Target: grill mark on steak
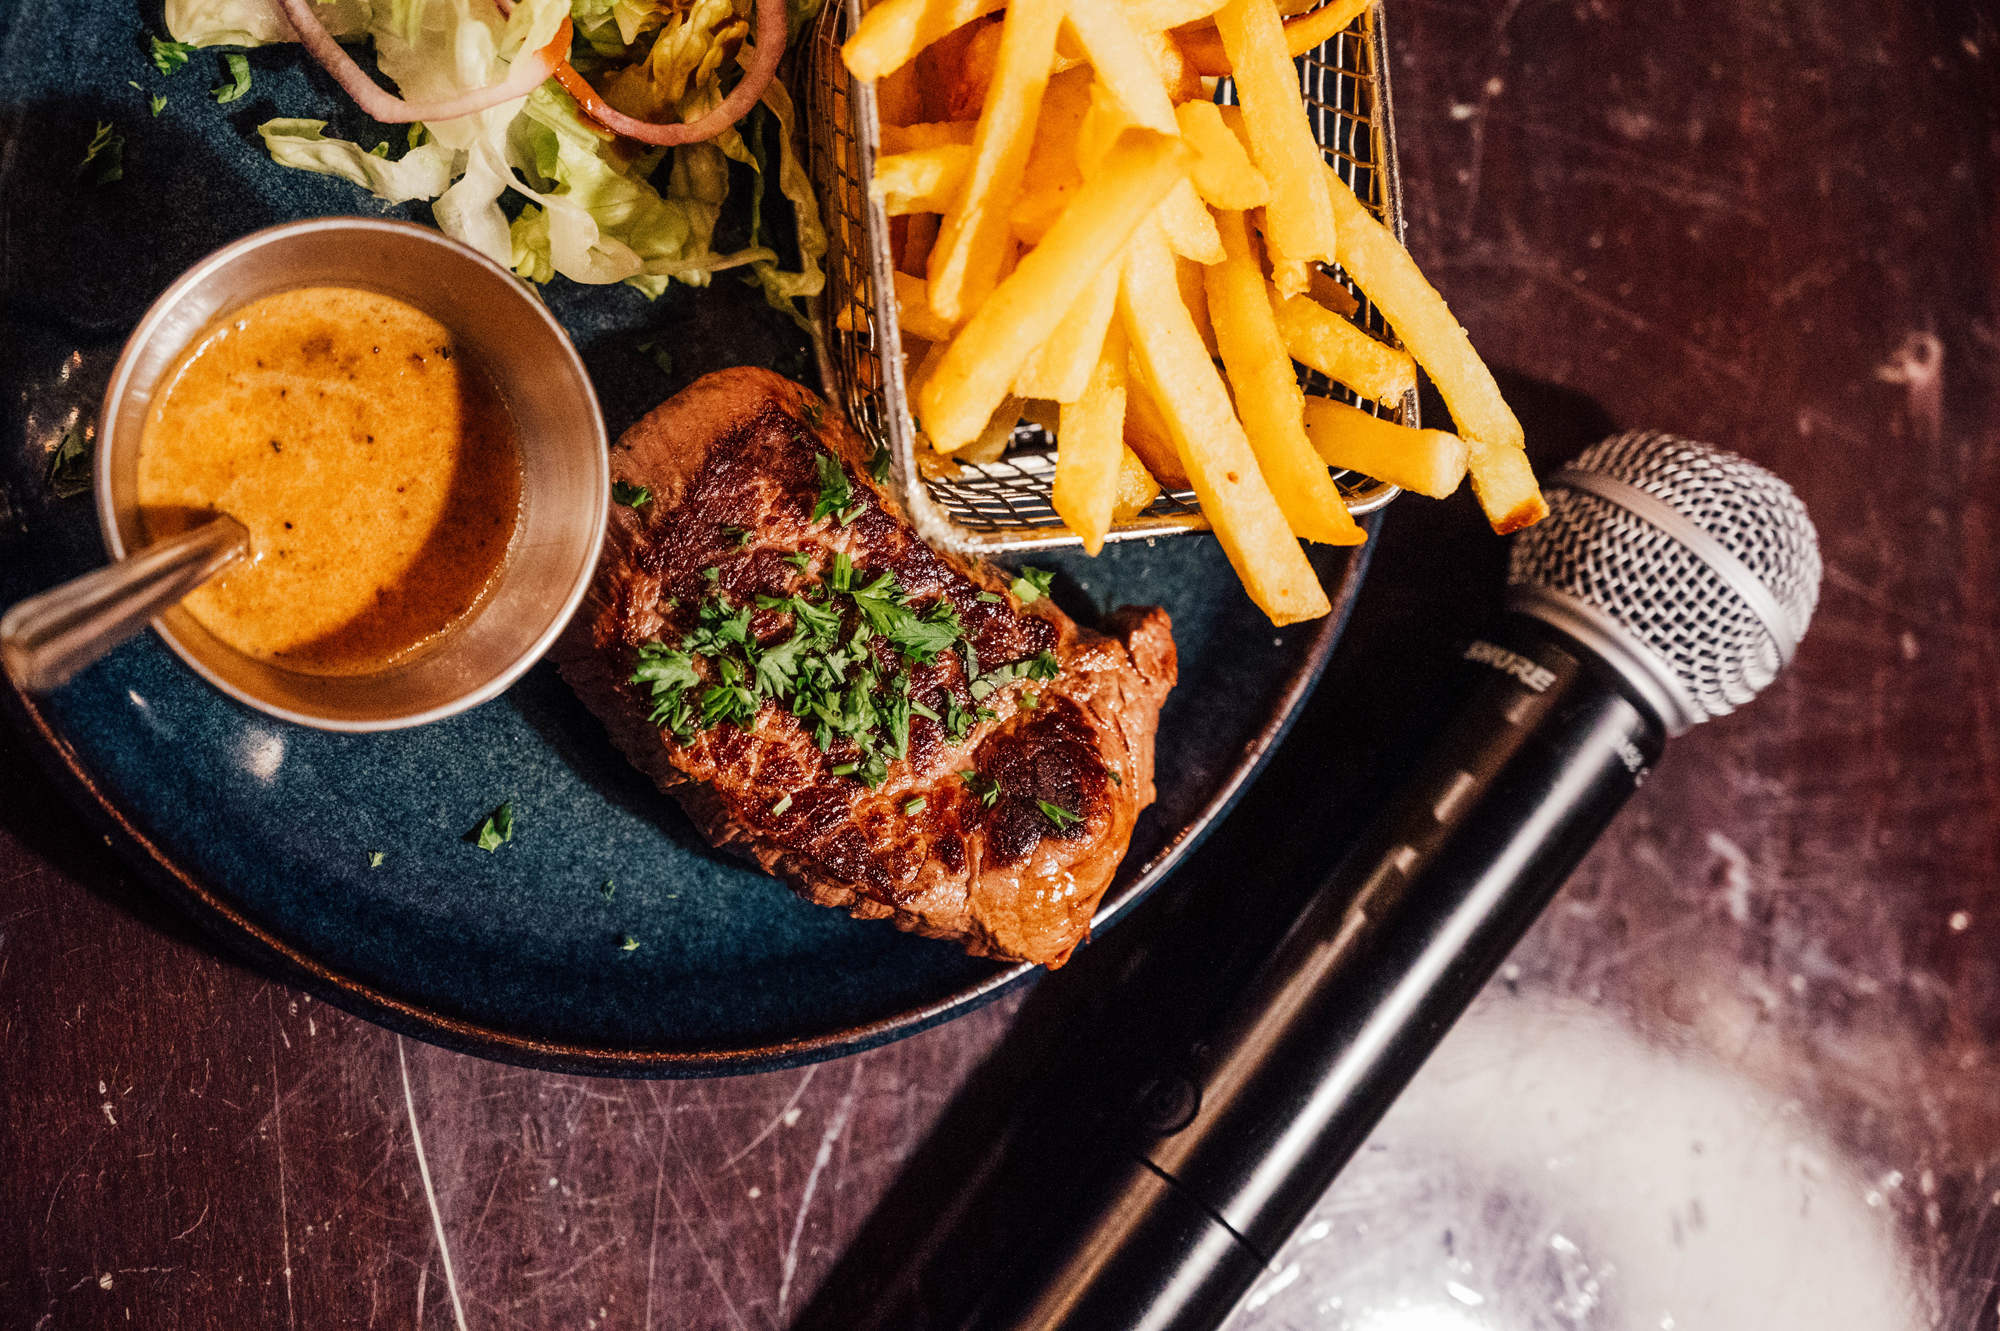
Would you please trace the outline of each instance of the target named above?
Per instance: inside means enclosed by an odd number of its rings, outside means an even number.
[[[655,498],[640,511],[616,505],[591,595],[554,653],[560,668],[629,758],[679,799],[710,841],[748,857],[811,900],[964,944],[973,954],[1060,964],[1087,932],[1090,915],[1125,851],[1138,812],[1152,801],[1152,731],[1176,666],[1165,612],[1131,608],[1113,617],[1115,639],[1079,628],[1045,598],[1023,608],[994,569],[931,550],[866,474],[862,444],[804,389],[767,372],[744,369],[707,376],[630,429],[613,450],[613,477],[649,488]],[[639,647],[655,640],[676,648],[698,622],[701,603],[719,592],[731,609],[805,591],[827,581],[838,553],[852,560],[857,583],[890,571],[916,613],[949,599],[982,673],[1052,652],[1060,669],[1053,680],[1012,682],[975,701],[965,662],[956,650],[908,664],[880,634],[869,643],[883,682],[908,668],[911,698],[945,715],[948,703],[993,711],[955,745],[940,722],[912,715],[906,752],[875,790],[833,768],[858,756],[854,742],[840,737],[822,754],[795,716],[768,697],[745,728],[726,721],[681,740],[649,723],[650,693],[629,682]],[[810,518],[820,495],[819,454],[838,461],[852,493],[847,517]],[[790,612],[755,607],[748,632],[764,649],[782,644],[794,630]],[[999,796],[989,808],[960,772],[998,783]],[[859,613],[837,597],[845,644]],[[1038,800],[1076,817],[1057,827]]]

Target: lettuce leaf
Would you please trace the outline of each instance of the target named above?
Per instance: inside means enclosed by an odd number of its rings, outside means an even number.
[[[258,128],[276,163],[350,180],[387,203],[429,198],[439,229],[540,283],[561,275],[582,283],[625,282],[654,297],[672,280],[704,286],[717,271],[745,267],[771,303],[805,322],[795,299],[821,290],[825,234],[796,146],[796,113],[782,84],[774,83],[761,100],[777,123],[775,163],[766,161],[769,134],[753,150],[733,128],[711,142],[634,154],[585,118],[553,79],[524,99],[425,127],[429,139],[393,162],[323,133],[325,121],[279,118]],[[576,55],[614,106],[658,121],[693,120],[718,103],[745,57],[753,0],[521,0],[506,18],[490,0],[326,0],[317,11],[338,38],[372,38],[377,67],[410,102],[441,99],[500,80],[518,53],[545,45],[566,16],[577,24]],[[176,39],[198,45],[257,45],[296,39],[273,0],[166,0],[167,27]],[[731,158],[759,172],[750,246],[726,255],[713,251],[714,232],[728,191]],[[763,218],[779,194],[794,208],[800,271],[783,271]],[[771,0],[785,3],[795,28],[816,11],[822,0]],[[504,203],[510,193],[526,201],[510,224]]]
[[[363,150],[357,143],[323,136],[324,120],[274,119],[257,127],[274,161],[284,165],[345,178],[371,191],[376,197],[390,203],[433,198],[446,190],[452,178],[456,154],[433,140],[413,149],[399,160],[388,160]]]

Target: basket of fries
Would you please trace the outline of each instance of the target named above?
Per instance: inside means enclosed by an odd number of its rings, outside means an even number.
[[[811,168],[828,220],[825,336],[832,382],[928,540],[971,553],[997,553],[1215,530],[1255,600],[1280,623],[1324,612],[1293,538],[1344,544],[1363,539],[1352,517],[1381,507],[1405,487],[1447,494],[1466,473],[1466,444],[1417,427],[1415,362],[1351,268],[1369,265],[1335,246],[1335,229],[1394,270],[1407,267],[1380,4],[1335,0],[1287,19],[1272,0],[880,0],[837,0],[822,13],[805,57]],[[1415,278],[1445,324],[1464,339],[1433,291]]]

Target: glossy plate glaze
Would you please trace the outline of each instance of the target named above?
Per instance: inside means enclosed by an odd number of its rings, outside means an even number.
[[[339,735],[291,726],[249,711],[207,687],[148,633],[47,698],[0,693],[12,722],[36,740],[80,805],[153,881],[231,950],[321,997],[420,1039],[525,1065],[619,1076],[715,1075],[815,1061],[911,1033],[973,1007],[1028,973],[799,901],[775,881],[707,847],[675,805],[625,764],[551,668],[541,664],[498,700],[429,728],[381,735]],[[276,115],[327,117],[333,132],[371,142],[384,131],[343,108],[331,85],[291,49],[252,50],[253,92],[225,106],[208,96],[223,67],[212,52],[165,78],[144,57],[159,11],[26,0],[0,16],[0,381],[0,608],[104,561],[88,497],[59,498],[47,481],[51,453],[72,424],[90,423],[125,332],[186,266],[232,238],[285,219],[351,212],[429,219],[423,207],[385,209],[347,183],[278,168],[266,159],[254,126]],[[1316,679],[1343,625],[1366,559],[1340,550],[1315,555],[1336,604],[1327,620],[1276,631],[1247,600],[1213,540],[1202,535],[1036,559],[1060,571],[1055,599],[1085,623],[1117,604],[1164,604],[1173,616],[1182,677],[1160,720],[1157,804],[1143,816],[1099,926],[1157,882],[1243,787]],[[809,350],[797,329],[726,275],[705,292],[677,287],[655,302],[628,289],[552,284],[544,294],[590,366],[614,435],[657,401],[709,370],[750,362],[808,378]],[[74,172],[100,122],[125,135],[123,179],[97,186]],[[474,829],[501,802],[513,803],[516,837],[492,854],[472,844]],[[647,341],[671,351],[670,371],[640,350]]]

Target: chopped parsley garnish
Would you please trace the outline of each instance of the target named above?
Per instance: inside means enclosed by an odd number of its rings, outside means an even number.
[[[997,780],[986,776],[974,769],[960,771],[961,778],[971,793],[980,799],[984,806],[990,808],[996,804],[1001,794],[1001,788]]]
[[[809,568],[811,561],[811,555],[802,551],[787,553],[780,558],[802,572]]]
[[[651,502],[653,495],[648,487],[634,485],[621,479],[612,483],[612,498],[615,503],[635,509],[639,509]]]
[[[1060,665],[1052,652],[1045,650],[1034,657],[1003,666],[972,679],[969,689],[975,699],[984,699],[1001,687],[1023,678],[1040,681],[1054,679],[1060,672]]]
[[[876,483],[885,485],[889,483],[893,474],[892,457],[887,447],[878,447],[871,453],[868,463],[868,469],[872,478]]]
[[[913,816],[922,811],[927,806],[927,800],[921,796],[904,803],[903,812],[906,816]]]
[[[74,170],[72,179],[81,179],[88,173],[95,185],[102,186],[121,179],[123,170],[122,155],[125,142],[124,136],[116,133],[111,123],[99,122],[83,157]]]
[[[1038,708],[1040,700],[1039,695],[1031,691],[1023,691],[1020,700],[1022,707],[1031,710]]]
[[[369,866],[371,869],[381,867],[385,858],[384,852],[378,851],[372,851],[369,856]]]
[[[829,515],[836,516],[842,526],[849,524],[862,510],[862,506],[854,498],[851,484],[839,460],[826,452],[818,452],[815,459],[819,480],[818,496],[809,518],[809,522],[817,522]]]
[[[1048,595],[1056,573],[1025,565],[1010,586],[1010,591],[1024,606]]]
[[[654,338],[647,338],[638,343],[636,349],[650,359],[663,374],[671,376],[675,373],[675,361],[669,350]]]
[[[748,544],[752,534],[751,530],[742,526],[726,525],[720,528],[720,533],[724,539],[731,541],[740,547]]]
[[[621,934],[618,941],[618,945],[621,951],[629,953],[638,949],[641,944],[636,938],[628,934]]]
[[[774,815],[780,815],[784,813],[792,806],[793,796],[788,793],[771,806],[770,812]]]
[[[600,890],[603,898],[607,903],[613,899],[616,889],[615,878],[607,878]]]
[[[1037,806],[1046,818],[1060,831],[1065,831],[1083,821],[1081,817],[1045,800],[1037,799]]]
[[[189,57],[197,48],[193,44],[171,41],[167,41],[154,37],[151,41],[151,61],[162,74],[170,75],[185,65]]]
[[[964,656],[968,686],[978,699],[1013,681],[1054,678],[1060,666],[1049,651],[983,674],[953,602],[941,594],[925,605],[899,585],[893,571],[860,572],[846,553],[835,552],[824,582],[788,595],[761,594],[739,606],[722,587],[712,586],[678,643],[652,642],[638,648],[630,681],[650,690],[650,721],[686,744],[701,730],[727,723],[749,729],[767,701],[789,712],[830,762],[831,773],[879,787],[892,761],[908,756],[913,717],[937,722],[951,744],[963,743],[977,722],[995,718],[989,707],[963,705],[951,688],[938,688],[929,702],[914,692],[913,667],[930,664],[956,647]],[[766,644],[750,627],[757,610],[790,617],[790,631]],[[790,807],[789,796],[771,809],[776,814]]]
[[[70,498],[93,489],[92,448],[87,439],[84,425],[80,422],[69,429],[52,456],[48,476],[48,484],[59,498]]]
[[[149,99],[151,114],[156,119],[168,101],[163,95],[151,95]],[[144,88],[138,82],[129,80],[127,85],[144,94]]]
[[[236,53],[229,53],[224,57],[231,82],[211,89],[211,94],[219,105],[235,101],[251,90],[252,78],[247,56]]]
[[[983,591],[978,594],[977,599],[982,602],[989,603],[999,603],[1003,602],[1005,598],[998,594],[990,591]]]
[[[514,823],[512,806],[510,801],[502,804],[487,818],[478,830],[476,843],[479,848],[491,853],[513,838]]]

